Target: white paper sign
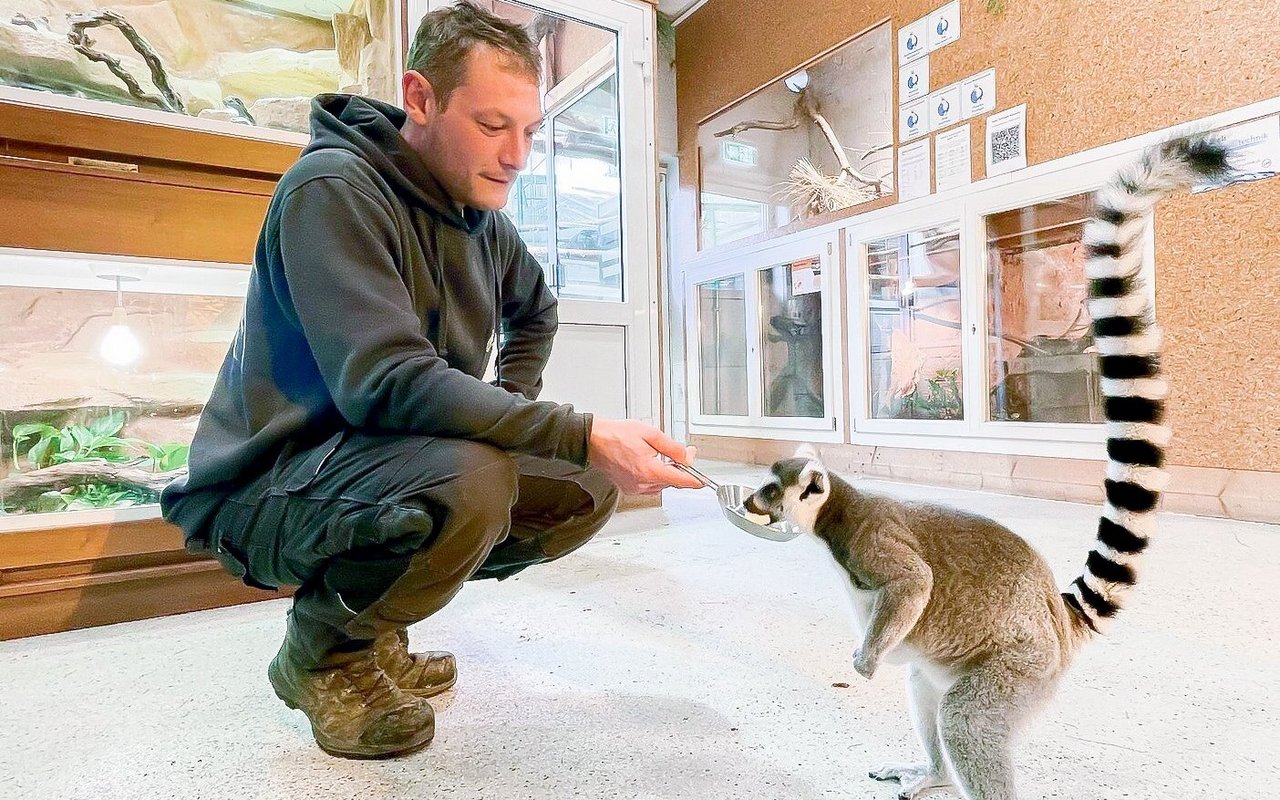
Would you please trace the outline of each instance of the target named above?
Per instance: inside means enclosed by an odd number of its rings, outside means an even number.
[[[950,44],[958,39],[961,33],[960,10],[960,3],[956,0],[931,13],[928,17],[928,46],[931,51]]]
[[[988,177],[1014,171],[1026,167],[1026,105],[1024,104],[986,118],[986,173]]]
[[[931,194],[930,141],[926,139],[920,142],[898,148],[898,200],[903,202]]]
[[[927,100],[929,115],[929,130],[934,131],[939,130],[960,121],[960,88],[957,83],[930,94]]]
[[[966,119],[991,112],[996,106],[996,80],[994,68],[972,76],[961,81],[961,118]]]
[[[1197,193],[1245,182],[1274,177],[1280,169],[1280,116],[1274,115],[1261,119],[1252,121],[1214,132],[1212,136],[1231,148],[1230,162],[1232,169],[1230,174],[1214,181],[1206,181],[1193,187],[1192,191]]]
[[[971,165],[971,145],[970,126],[967,124],[935,136],[936,160],[936,189],[940,193],[950,189],[967,185],[972,182]]]
[[[929,91],[929,59],[927,56],[899,68],[899,103],[903,104],[926,96]]]
[[[900,107],[899,142],[909,141],[927,133],[929,129],[927,98]]]
[[[810,258],[790,263],[791,272],[792,290],[793,296],[815,293],[821,291],[821,266],[819,258]]]
[[[898,64],[904,64],[926,55],[929,50],[927,32],[928,18],[923,18],[902,28],[898,32]]]

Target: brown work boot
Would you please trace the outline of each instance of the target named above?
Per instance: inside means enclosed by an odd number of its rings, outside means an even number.
[[[302,668],[292,657],[290,641],[288,637],[268,668],[268,677],[276,693],[290,708],[300,710],[308,717],[317,745],[332,755],[351,758],[384,758],[407,754],[426,746],[434,736],[434,711],[427,701],[402,692],[378,666],[372,648],[356,653],[342,655],[342,662],[313,669]]]
[[[413,653],[408,652],[408,635],[406,629],[401,628],[378,637],[374,644],[374,652],[378,664],[402,691],[418,697],[426,698],[442,693],[455,685],[457,676],[456,661],[451,653],[440,651]]]

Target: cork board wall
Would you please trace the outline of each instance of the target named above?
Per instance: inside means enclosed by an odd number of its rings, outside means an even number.
[[[993,66],[997,72],[999,111],[1026,103],[1028,164],[1037,164],[1116,141],[1273,97],[1280,92],[1280,61],[1265,43],[1280,26],[1268,4],[1186,3],[1095,0],[1005,0],[1003,13],[989,13],[983,0],[962,0],[962,37],[930,55],[930,85],[936,89]],[[1280,178],[1166,202],[1157,212],[1158,313],[1168,338],[1167,368],[1174,392],[1170,419],[1176,430],[1172,462],[1193,466],[1280,471],[1280,425],[1276,411],[1280,384]],[[854,34],[887,17],[897,30],[944,4],[939,0],[832,2],[828,0],[710,0],[677,29],[677,99],[681,174],[672,239],[681,258],[695,257],[696,138],[698,122]],[[972,118],[974,180],[985,178],[982,145],[984,118]]]

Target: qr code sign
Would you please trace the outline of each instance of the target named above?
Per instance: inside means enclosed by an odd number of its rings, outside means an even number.
[[[1020,143],[1021,135],[1021,125],[1015,125],[1010,127],[994,131],[991,135],[991,141],[992,163],[999,163],[1018,158],[1022,155]]]

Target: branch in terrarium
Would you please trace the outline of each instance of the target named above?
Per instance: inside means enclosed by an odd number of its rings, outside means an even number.
[[[88,59],[103,64],[124,83],[132,96],[143,101],[153,103],[164,110],[187,114],[185,104],[172,87],[160,59],[154,50],[129,22],[117,13],[105,9],[81,14],[67,13],[67,19],[71,27],[67,39],[73,47]],[[152,81],[159,91],[159,95],[145,92],[135,77],[125,70],[119,59],[96,50],[92,49],[93,42],[87,34],[88,29],[105,25],[116,27],[149,67]]]
[[[749,130],[758,129],[776,131],[791,130],[800,126],[800,119],[794,119],[787,121],[774,121],[758,119],[740,122],[727,129],[713,134],[714,138],[732,137]]]
[[[0,480],[0,497],[4,497],[7,503],[19,503],[26,497],[34,496],[50,490],[59,490],[90,484],[110,484],[151,491],[158,493],[171,481],[187,472],[185,467],[164,472],[156,472],[136,466],[102,461],[75,461],[11,475]]]

